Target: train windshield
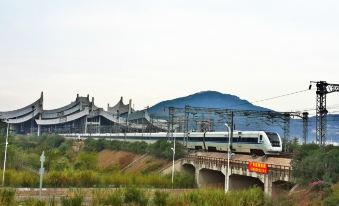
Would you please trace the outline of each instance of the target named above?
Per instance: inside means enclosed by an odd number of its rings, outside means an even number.
[[[280,142],[278,134],[273,132],[264,132],[267,134],[268,138],[271,143],[272,146],[275,147],[280,147]]]

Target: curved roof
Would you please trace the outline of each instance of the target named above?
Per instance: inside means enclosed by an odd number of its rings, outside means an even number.
[[[4,120],[6,122],[10,122],[8,123],[14,122],[19,123],[24,122],[35,116],[41,112],[43,108],[43,93],[41,93],[41,95],[39,99],[25,107],[15,110],[3,112],[0,112],[0,119]],[[12,120],[12,119],[16,119],[17,120]]]
[[[122,123],[126,122],[126,119],[124,118],[120,118],[122,117],[117,118],[117,116],[112,115],[112,114],[102,110],[100,110],[98,115],[99,115],[111,121],[112,122],[118,123]]]
[[[36,110],[32,112],[25,115],[26,116],[17,117],[19,118],[8,119],[4,120],[4,122],[12,124],[16,124],[25,122],[30,120],[34,118],[39,115],[40,111]]]
[[[59,117],[60,118],[48,119],[37,119],[35,120],[38,125],[53,125],[60,124],[73,121],[80,118],[85,116],[89,114],[89,109],[88,107],[83,110],[79,112],[70,115]]]
[[[74,120],[77,118],[79,118],[89,110],[89,108],[87,108],[93,104],[89,100],[89,96],[85,97],[81,97],[77,96],[76,100],[65,106],[56,109],[48,110],[43,110],[43,94],[42,92],[39,99],[25,107],[12,111],[0,112],[0,120],[10,123],[15,124],[22,123],[34,118],[41,114],[41,117],[38,122],[41,122],[41,124],[56,124],[61,123],[63,119],[67,119],[66,122]],[[96,106],[93,107],[97,108]]]
[[[151,119],[147,110],[145,109],[146,110],[142,110],[134,112],[130,114],[129,114],[128,118],[130,122],[131,121],[138,119],[145,119],[150,122],[151,120],[149,119]]]
[[[48,110],[44,110],[44,113],[49,114],[56,114],[63,111],[67,110],[77,105],[78,103],[79,102],[76,101],[72,102],[69,104],[59,108]]]
[[[107,109],[109,113],[116,114],[121,114],[128,113],[131,106],[132,105],[126,104],[126,106],[123,102],[123,97],[121,97],[120,101],[115,105],[112,107],[108,107]]]
[[[77,112],[77,111],[81,110],[81,105],[79,104],[75,104],[75,106],[68,108],[65,110],[61,110],[58,112],[49,112],[43,111],[42,115],[42,119],[47,119],[58,118],[58,117],[67,115]]]
[[[89,100],[89,96],[85,97],[79,97],[77,94],[76,100],[73,102],[72,102],[69,104],[59,108],[48,110],[44,110],[43,113],[46,114],[54,114],[56,115],[61,112],[64,112],[71,109],[72,108],[82,103],[83,106],[89,106],[90,102]]]
[[[76,100],[65,106],[55,109],[47,110],[43,110],[43,94],[42,92],[39,99],[25,107],[12,111],[0,112],[0,120],[12,124],[17,124],[26,122],[30,120],[34,119],[38,125],[56,125],[65,123],[73,121],[81,118],[85,116],[89,118],[100,116],[114,123],[124,126],[127,121],[126,117],[121,117],[116,114],[120,115],[131,111],[130,104],[123,104],[123,99],[121,98],[119,102],[113,107],[108,107],[108,111],[105,111],[101,108],[97,107],[94,103],[94,97],[90,102],[89,96],[85,97],[80,97],[77,94]],[[147,109],[143,111],[136,112],[128,115],[128,120],[141,119],[141,118],[145,119],[150,123],[150,118]],[[129,121],[128,126],[133,128],[142,129],[144,125],[130,122]],[[155,123],[154,126],[158,126]]]

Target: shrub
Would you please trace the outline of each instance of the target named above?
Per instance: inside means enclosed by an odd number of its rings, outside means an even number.
[[[38,175],[37,175],[32,172],[24,171],[20,171],[9,169],[11,170],[6,170],[5,176],[6,178],[6,185],[12,186],[15,187],[34,187],[38,185],[39,179]]]
[[[14,206],[15,204],[15,193],[16,193],[14,189],[6,188],[2,189],[0,189],[0,205],[12,206],[12,205]]]
[[[122,206],[123,204],[123,193],[119,191],[114,191],[116,192],[111,192],[106,198],[104,201],[104,205],[111,206],[111,205],[118,206]]]
[[[184,172],[180,173],[177,172],[175,175],[174,180],[174,187],[177,188],[195,188],[196,186],[196,184],[195,177]],[[171,175],[167,175],[167,178],[171,178]]]
[[[100,181],[97,173],[93,171],[81,171],[74,174],[76,174],[74,184],[75,184],[74,186],[92,187],[97,184],[101,182]]]
[[[51,197],[48,199],[48,206],[57,206],[57,202],[55,196]]]
[[[48,172],[45,176],[44,180],[45,184],[46,185],[54,187],[65,187],[74,186],[74,183],[72,183],[73,177],[73,173],[68,171],[56,172],[58,171],[51,171],[53,172]]]
[[[277,196],[279,197],[271,198],[267,198],[265,201],[265,206],[294,206],[293,202],[292,201],[289,197],[285,196]]]
[[[64,206],[81,206],[84,198],[80,190],[75,190],[73,194],[70,196],[65,197],[61,197],[61,205]]]
[[[65,140],[65,138],[61,136],[57,135],[53,135],[55,136],[47,136],[46,140],[45,141],[46,146],[47,150],[49,148],[56,148],[60,146]]]
[[[150,146],[150,154],[152,154],[152,155],[166,159],[171,159],[173,158],[173,154],[171,149],[173,146],[173,144],[172,143],[165,140],[158,140],[158,141],[151,145]],[[175,159],[178,159],[183,157],[186,153],[186,151],[183,145],[177,142],[176,143],[176,150]]]
[[[264,206],[264,195],[262,190],[258,188],[252,188],[252,189],[241,191],[228,192],[226,195],[223,190],[198,190],[183,194],[176,197],[171,196],[167,201],[167,205],[180,205],[211,206],[226,206],[230,205],[245,206]]]
[[[154,196],[153,201],[156,206],[166,206],[167,204],[167,200],[169,196],[170,195],[166,192],[156,191],[154,194]]]
[[[68,159],[68,158],[61,156],[63,157],[61,157],[57,159],[53,162],[51,164],[50,169],[54,171],[61,171],[65,169],[65,168],[69,168],[71,165]]]
[[[101,206],[112,205],[116,205],[118,206],[123,204],[123,197],[121,192],[117,192],[117,191],[112,192],[111,190],[105,189],[100,189],[96,190],[93,190],[92,193],[92,206]]]
[[[125,192],[125,197],[124,202],[127,203],[132,203],[137,204],[141,206],[146,206],[148,202],[148,198],[146,196],[144,191],[135,187],[128,187]]]
[[[75,164],[75,168],[78,169],[84,170],[89,169],[96,169],[97,163],[97,154],[93,153],[88,153],[82,152],[78,157],[78,158]]]
[[[94,140],[93,138],[88,138],[85,140],[85,144],[84,148],[86,151],[98,152],[104,150],[102,149],[121,150],[141,154],[149,153],[155,156],[166,159],[172,159],[172,153],[171,146],[172,148],[172,143],[165,140],[159,140],[153,144],[150,145],[145,142],[134,142],[114,141],[110,141],[102,139],[98,140]],[[182,157],[187,153],[183,145],[176,141],[176,154],[175,158],[178,159]]]
[[[103,139],[95,140],[92,138],[88,138],[83,142],[85,143],[84,148],[85,151],[99,152],[106,148],[108,148],[108,141],[107,141]]]
[[[319,147],[318,145],[314,145],[303,145],[297,150],[292,162],[292,166],[293,168],[292,173],[299,183],[305,184],[310,182],[319,180],[323,180],[330,183],[335,183],[339,181],[339,148],[330,145],[323,147]]]
[[[260,206],[264,205],[264,194],[262,190],[258,188],[255,187],[241,193],[242,194],[242,198],[240,198],[240,205],[247,206]]]
[[[21,201],[19,205],[24,206],[45,206],[46,204],[46,202],[41,200],[31,198],[23,201]]]
[[[332,185],[330,193],[323,201],[323,205],[326,206],[335,206],[339,205],[339,184],[334,184],[336,185]]]
[[[72,140],[66,140],[68,141],[64,141],[58,148],[61,153],[64,154],[71,149],[73,142]]]
[[[339,194],[331,194],[330,196],[324,199],[323,204],[325,206],[338,206],[339,202]]]

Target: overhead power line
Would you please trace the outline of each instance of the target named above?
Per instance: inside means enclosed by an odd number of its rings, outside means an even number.
[[[260,102],[267,101],[280,98],[288,96],[297,94],[305,92],[310,91],[309,89],[304,89],[306,90],[302,90],[289,93],[277,96],[272,97],[259,100],[249,102],[235,105],[228,106],[231,107],[236,107],[244,105],[257,103]],[[313,90],[315,89],[310,89]]]
[[[303,111],[307,112],[312,111],[316,111],[316,108],[304,108],[306,109],[302,109],[294,110],[294,112]],[[335,109],[339,108],[339,104],[335,104],[327,106],[327,109]]]

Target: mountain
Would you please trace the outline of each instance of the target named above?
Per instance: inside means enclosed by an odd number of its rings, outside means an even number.
[[[149,108],[149,113],[155,116],[163,116],[168,115],[168,107],[184,108],[186,104],[187,105],[194,107],[219,108],[224,108],[242,110],[270,111],[272,110],[257,106],[252,104],[246,100],[241,99],[235,95],[225,94],[215,91],[203,91],[191,95],[161,102]]]
[[[270,109],[254,105],[249,102],[234,95],[221,93],[216,91],[203,91],[194,94],[169,100],[163,101],[149,108],[149,113],[156,117],[161,117],[167,119],[169,115],[168,107],[183,108],[187,105],[194,107],[217,108],[223,108],[239,110],[271,111]],[[270,120],[266,118],[250,117],[252,118],[244,117],[239,117],[235,116],[234,123],[237,130],[255,130],[274,131],[279,133],[282,138],[284,134],[283,128],[284,122],[277,120]],[[327,137],[329,141],[334,141],[339,142],[339,115],[328,115]],[[299,138],[301,142],[303,127],[303,123],[301,119],[291,119],[290,124],[290,138]],[[228,119],[221,119],[221,117],[217,115],[204,115],[197,118],[213,119],[214,123],[214,130],[225,130],[224,122]],[[315,126],[315,117],[309,117],[308,134],[308,142],[314,141],[316,124]],[[198,130],[195,122],[191,118],[189,125],[190,130]]]

